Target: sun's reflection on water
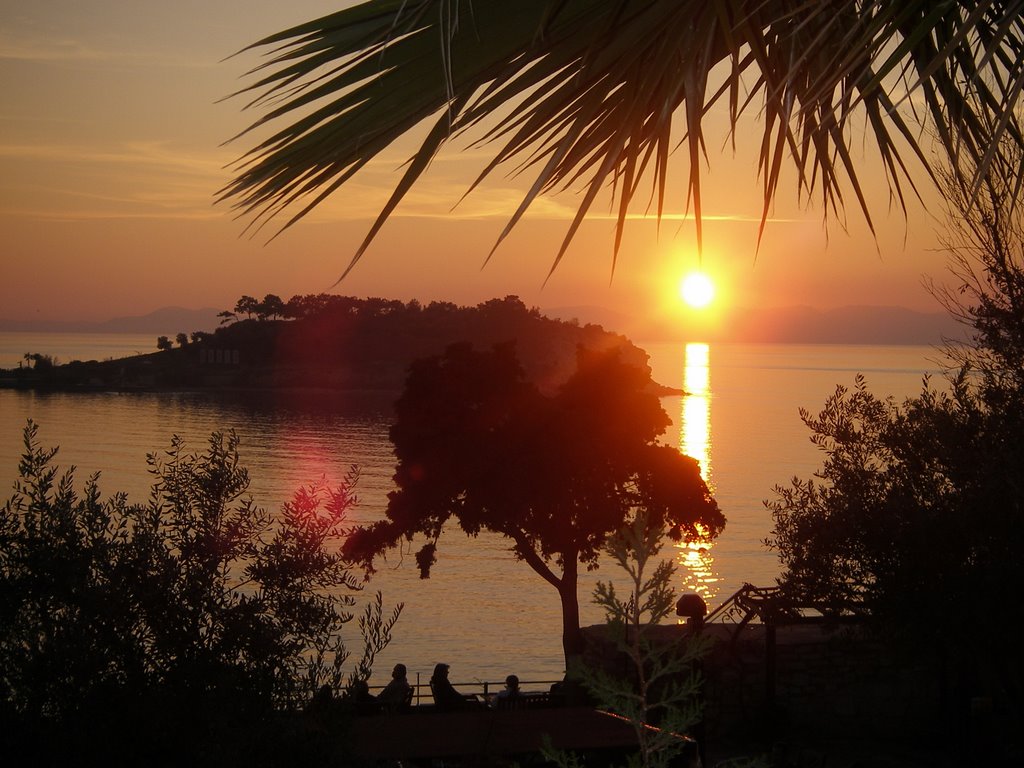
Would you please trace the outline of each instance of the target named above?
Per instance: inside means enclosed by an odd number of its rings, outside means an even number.
[[[710,354],[709,344],[700,343],[688,343],[685,348],[684,367],[684,395],[681,406],[681,449],[683,453],[694,458],[699,462],[701,475],[713,493],[714,487],[711,459]],[[711,542],[704,540],[678,544],[677,562],[680,566],[679,573],[683,579],[682,590],[697,593],[710,605],[718,593],[718,579],[715,569]]]

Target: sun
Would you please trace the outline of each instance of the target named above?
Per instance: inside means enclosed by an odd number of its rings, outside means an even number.
[[[693,308],[698,309],[708,306],[714,298],[715,289],[711,279],[706,275],[700,272],[692,272],[683,278],[679,287],[680,295],[685,303]]]

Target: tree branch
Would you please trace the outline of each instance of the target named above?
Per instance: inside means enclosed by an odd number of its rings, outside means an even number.
[[[561,590],[562,580],[549,567],[532,546],[522,530],[518,530],[503,532],[515,541],[514,553],[524,561],[539,575],[557,589]]]

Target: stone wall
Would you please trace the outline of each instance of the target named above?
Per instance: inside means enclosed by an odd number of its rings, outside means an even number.
[[[734,627],[720,626],[707,628],[716,638],[704,663],[707,729],[721,736],[770,729],[776,732],[813,733],[816,737],[844,739],[858,733],[870,738],[887,739],[934,733],[942,715],[944,701],[940,655],[928,649],[909,650],[891,646],[855,627],[827,628],[817,625],[780,626],[776,630],[773,696],[771,690],[766,627],[752,623],[733,637]]]
[[[820,625],[781,626],[776,629],[773,696],[771,691],[766,627],[755,623],[738,630],[735,625],[707,625],[703,631],[711,637],[710,650],[701,663],[705,682],[705,734],[710,738],[783,738],[791,734],[822,739],[898,739],[931,737],[940,732],[945,702],[941,656],[933,649],[908,649],[889,645],[856,627],[827,628]],[[627,668],[600,640],[600,628],[588,629],[591,651],[604,658],[603,664],[610,671]],[[658,627],[667,643],[683,642],[688,630],[682,626]]]

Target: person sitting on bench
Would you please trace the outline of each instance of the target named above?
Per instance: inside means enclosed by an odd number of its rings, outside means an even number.
[[[464,709],[468,708],[471,704],[467,697],[460,693],[453,687],[448,678],[449,670],[449,665],[439,662],[435,667],[430,682],[430,686],[433,697],[438,709],[447,711]]]
[[[514,674],[509,674],[505,680],[505,688],[497,693],[493,702],[494,708],[500,710],[519,709],[524,702],[519,689],[519,680],[518,676]]]
[[[383,711],[388,712],[404,711],[410,706],[413,691],[407,679],[407,667],[400,663],[395,665],[392,672],[392,679],[378,695],[377,700]]]

